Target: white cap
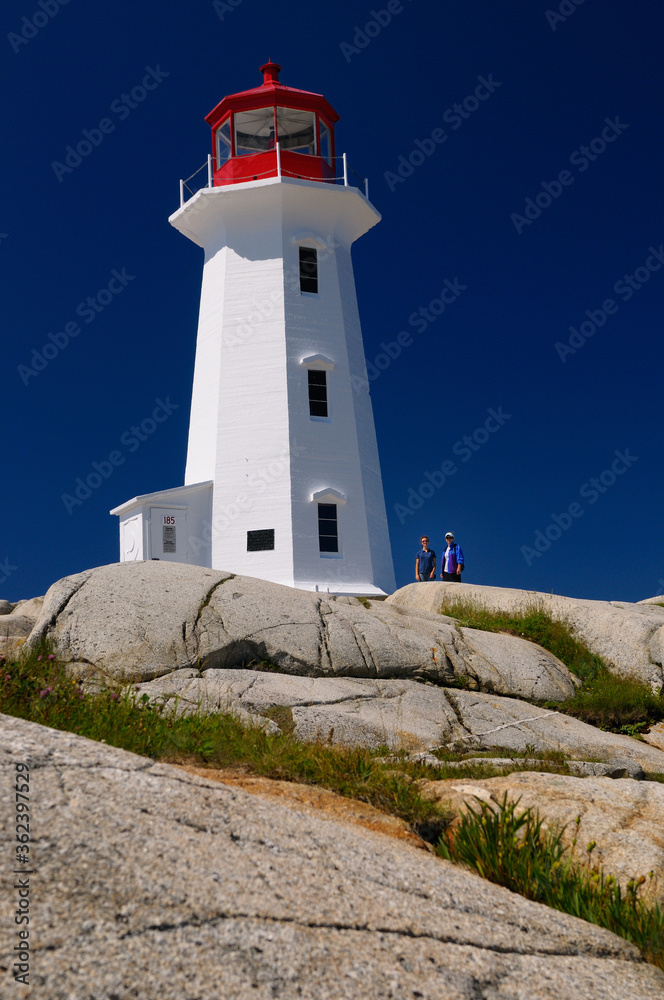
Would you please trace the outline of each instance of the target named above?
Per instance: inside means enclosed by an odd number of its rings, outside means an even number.
[[[453,532],[449,531],[448,531],[445,536],[445,538],[451,537],[453,538],[455,537]]]

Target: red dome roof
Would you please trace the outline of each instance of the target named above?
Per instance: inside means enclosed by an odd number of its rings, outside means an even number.
[[[214,130],[229,111],[243,111],[261,107],[277,105],[286,107],[319,112],[332,125],[338,121],[339,116],[323,95],[286,86],[280,83],[278,77],[282,67],[275,63],[269,61],[260,68],[265,81],[260,86],[227,96],[204,118]]]

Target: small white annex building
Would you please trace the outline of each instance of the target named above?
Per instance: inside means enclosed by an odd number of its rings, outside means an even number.
[[[188,446],[184,486],[136,497],[110,512],[120,517],[120,560],[167,559],[226,570],[300,588],[340,594],[378,595],[393,591],[395,581],[351,259],[351,244],[381,219],[365,194],[349,183],[345,157],[335,157],[334,126],[339,117],[322,96],[283,86],[277,79],[281,67],[271,62],[262,67],[263,86],[225,98],[206,118],[212,129],[214,151],[208,162],[208,185],[187,200],[181,184],[181,207],[170,219],[171,224],[205,251]]]

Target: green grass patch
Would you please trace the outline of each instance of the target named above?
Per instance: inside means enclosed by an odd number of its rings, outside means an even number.
[[[635,736],[655,722],[664,718],[664,700],[660,694],[654,694],[648,685],[636,679],[624,677],[611,673],[601,657],[594,653],[572,633],[568,623],[554,619],[539,605],[534,604],[519,613],[490,611],[474,602],[467,600],[444,603],[441,612],[457,619],[461,626],[516,635],[538,644],[558,657],[581,682],[574,696],[564,702],[546,702],[544,706],[566,713],[604,730]]]
[[[600,926],[633,942],[650,962],[664,969],[664,913],[657,903],[647,904],[638,894],[646,880],[646,876],[630,881],[624,891],[613,876],[590,866],[594,843],[587,845],[587,864],[580,864],[574,857],[574,845],[570,852],[561,842],[563,830],[544,830],[538,812],[530,809],[518,811],[518,802],[509,804],[506,794],[498,809],[493,809],[484,802],[479,802],[480,812],[470,809],[463,813],[457,826],[446,830],[436,846],[437,853],[448,860],[466,865],[487,879],[526,897]]]
[[[589,683],[584,683],[577,691],[574,697],[558,706],[560,710],[605,730],[637,737],[640,732],[664,717],[664,702],[661,696],[653,693],[649,686],[633,678],[627,678],[612,674],[607,669]]]

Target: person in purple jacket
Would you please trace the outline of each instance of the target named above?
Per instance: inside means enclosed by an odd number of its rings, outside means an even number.
[[[464,556],[461,547],[455,541],[454,533],[447,532],[445,538],[447,546],[442,558],[441,565],[441,580],[448,582],[461,582],[461,574],[464,569]]]

